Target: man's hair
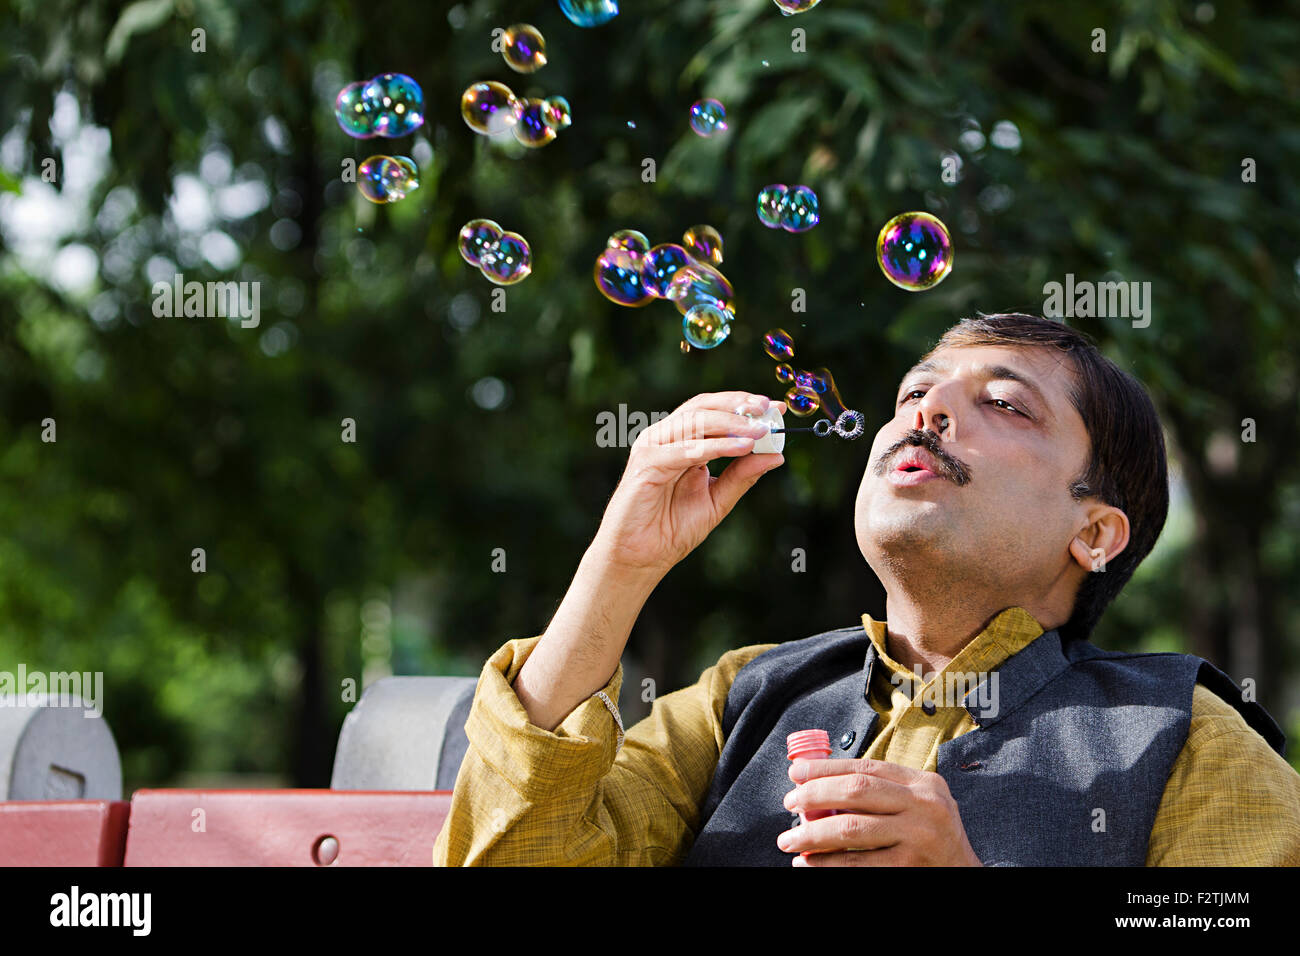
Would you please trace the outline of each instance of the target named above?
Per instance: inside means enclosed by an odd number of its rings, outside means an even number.
[[[1066,489],[1076,501],[1090,496],[1123,511],[1129,519],[1130,537],[1127,546],[1114,561],[1106,560],[1103,573],[1089,573],[1079,588],[1069,620],[1059,628],[1063,640],[1087,639],[1107,605],[1114,599],[1155,544],[1167,517],[1169,495],[1166,453],[1163,433],[1152,401],[1141,384],[1103,355],[1089,337],[1059,322],[1020,313],[986,315],[979,313],[950,328],[922,360],[944,347],[1011,346],[1055,348],[1067,354],[1076,373],[1067,394],[1082,419],[1090,441],[1090,452],[1083,471]]]

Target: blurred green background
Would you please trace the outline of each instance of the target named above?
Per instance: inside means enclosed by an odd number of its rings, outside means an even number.
[[[738,388],[781,396],[760,337],[777,324],[795,334],[797,367],[830,366],[846,403],[865,412],[870,436],[889,415],[899,376],[945,328],[974,311],[1042,311],[1046,281],[1150,281],[1155,301],[1149,328],[1121,319],[1073,319],[1150,389],[1167,429],[1175,492],[1165,534],[1092,638],[1105,648],[1190,651],[1257,685],[1259,698],[1294,739],[1299,734],[1300,476],[1296,314],[1300,299],[1300,10],[1295,3],[831,1],[788,19],[768,0],[630,0],[611,24],[579,30],[548,0],[419,4],[314,0],[8,0],[0,39],[0,669],[105,671],[104,709],[123,754],[127,788],[220,782],[327,786],[349,678],[361,685],[388,674],[473,674],[500,643],[544,631],[619,479],[628,451],[596,445],[598,413],[669,411],[697,392]],[[640,681],[649,676],[661,694],[692,681],[727,648],[799,638],[884,613],[883,594],[853,539],[853,503],[870,444],[804,439],[652,596],[632,635],[622,704],[631,721],[646,713]],[[680,317],[668,303],[621,310],[596,293],[591,265],[612,230],[633,227],[664,243],[701,221],[720,229],[738,314],[731,337],[714,351],[680,353]],[[458,115],[461,90],[492,78],[522,94],[569,98],[574,125],[540,151],[503,146],[471,133]],[[935,290],[913,295],[889,285],[874,262],[874,237],[886,218],[911,208],[932,210],[953,230],[954,272]],[[407,140],[350,140],[334,122],[332,99],[344,82],[405,71],[424,87],[427,123]],[[457,256],[456,231],[473,217],[490,217],[530,240],[534,272],[493,313],[490,284]],[[185,279],[260,281],[261,323],[153,316],[152,283]],[[371,206],[341,176],[341,160],[388,152],[417,159],[421,188],[399,204]],[[758,189],[776,181],[811,185],[821,198],[822,224],[801,236],[764,229],[753,212]],[[545,34],[549,65],[528,77],[512,73],[490,46],[493,28],[529,21]],[[690,133],[688,107],[703,95],[726,103],[730,132],[708,141]],[[960,158],[959,182],[940,178],[946,155]],[[206,549],[207,572],[191,571],[191,549]],[[41,442],[43,419],[57,422],[57,443]],[[792,549],[806,550],[807,572],[791,571]],[[356,443],[341,441],[342,419],[356,420]],[[795,288],[806,290],[807,312],[790,311]],[[656,160],[656,181],[641,181],[643,159]],[[505,548],[506,572],[492,571],[494,548]],[[793,29],[806,31],[806,53],[792,50]]]

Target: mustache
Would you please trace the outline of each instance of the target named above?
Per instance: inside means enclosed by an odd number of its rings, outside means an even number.
[[[932,431],[912,429],[882,453],[876,460],[872,467],[873,473],[880,478],[886,476],[890,470],[891,462],[898,451],[911,446],[924,447],[936,460],[940,477],[945,478],[962,487],[971,481],[970,467],[948,453],[942,446],[936,434]]]

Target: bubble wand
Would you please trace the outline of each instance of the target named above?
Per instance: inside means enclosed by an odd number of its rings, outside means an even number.
[[[847,440],[852,440],[861,436],[865,430],[865,419],[863,414],[855,410],[846,410],[833,422],[828,418],[824,418],[818,421],[811,427],[789,428],[782,427],[769,429],[769,433],[775,434],[779,433],[812,432],[819,437],[825,437],[833,431],[838,436]]]
[[[743,406],[736,409],[736,413],[768,426],[768,433],[756,440],[752,453],[779,453],[783,451],[786,433],[801,432],[811,432],[818,437],[825,437],[833,432],[843,439],[852,440],[861,436],[865,430],[865,420],[862,413],[852,409],[843,411],[834,422],[829,418],[823,418],[810,427],[784,428],[784,420],[776,405],[772,405],[762,414],[751,413]]]

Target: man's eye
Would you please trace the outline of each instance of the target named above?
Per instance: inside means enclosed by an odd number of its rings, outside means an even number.
[[[914,389],[905,393],[899,402],[900,405],[909,399],[914,395],[924,396],[925,392],[919,389]]]
[[[1014,413],[1024,415],[1025,413],[1014,407],[1006,400],[998,398],[990,400],[995,404],[1000,403]]]

